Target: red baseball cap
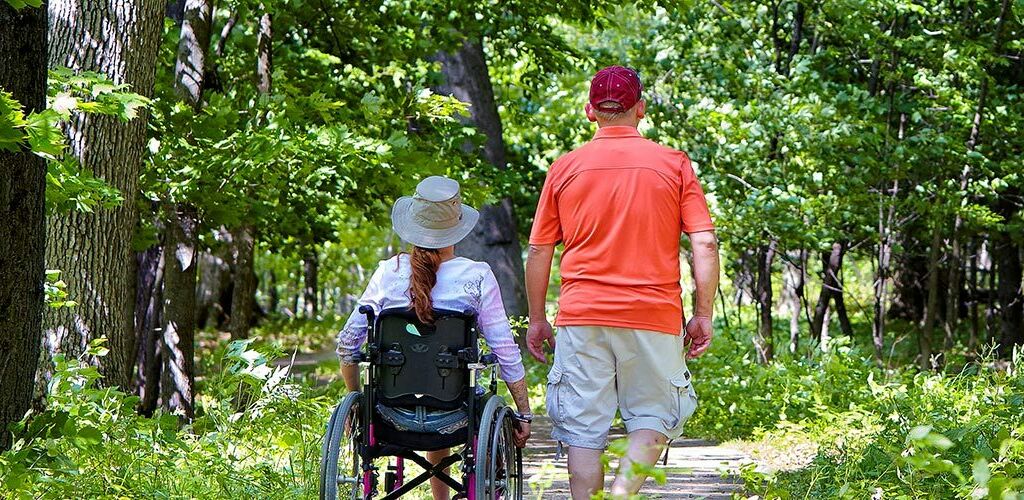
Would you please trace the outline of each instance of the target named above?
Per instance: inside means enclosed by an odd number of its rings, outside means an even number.
[[[602,69],[596,73],[592,79],[589,94],[589,101],[592,107],[599,111],[614,113],[621,113],[633,107],[641,98],[642,84],[636,71],[622,66],[610,66]]]

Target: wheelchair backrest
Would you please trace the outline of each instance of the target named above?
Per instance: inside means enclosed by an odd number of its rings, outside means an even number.
[[[460,312],[441,310],[434,310],[435,321],[432,325],[420,322],[412,309],[384,309],[377,318],[375,332],[379,355],[379,362],[376,373],[377,398],[388,406],[423,406],[441,409],[454,409],[464,401],[468,390],[468,374],[465,368],[466,360],[476,360],[477,338],[476,314],[472,311]]]

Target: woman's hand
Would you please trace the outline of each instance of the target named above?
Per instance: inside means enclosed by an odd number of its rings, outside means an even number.
[[[517,427],[515,430],[515,438],[514,436],[515,445],[519,448],[525,448],[527,442],[531,435],[531,426],[529,422],[517,421]]]

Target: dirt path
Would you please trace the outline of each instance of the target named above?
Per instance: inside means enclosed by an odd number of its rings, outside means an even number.
[[[736,450],[719,446],[711,442],[694,439],[682,439],[673,442],[670,448],[668,462],[663,468],[667,469],[667,482],[663,486],[649,479],[640,493],[650,498],[681,499],[730,499],[733,492],[739,492],[741,484],[735,474],[740,464],[748,459],[746,455]],[[557,443],[550,439],[550,422],[545,418],[538,417],[533,427],[533,434],[524,461],[525,472],[532,492],[531,498],[556,499],[569,499],[568,475],[564,456],[556,460]],[[606,478],[606,485],[610,485],[612,478],[609,474]],[[623,437],[622,433],[613,435],[612,439]]]
[[[649,498],[678,499],[729,499],[734,492],[739,492],[742,483],[735,475],[740,464],[750,459],[743,451],[720,446],[712,442],[695,439],[682,439],[672,442],[667,465],[658,464],[667,471],[667,484],[661,485],[649,479],[640,493]],[[569,499],[568,475],[564,456],[556,460],[557,443],[550,439],[550,421],[545,416],[538,416],[533,426],[533,435],[524,457],[524,470],[531,493],[526,496],[532,499]],[[335,358],[336,354],[330,351],[315,353],[300,353],[293,358],[289,355],[274,361],[275,366],[292,365],[294,371],[300,372],[312,370],[320,363]],[[620,429],[618,435],[613,430],[612,440],[623,437]],[[605,485],[611,485],[612,475],[607,475]],[[330,377],[317,381],[325,384]],[[614,470],[614,462],[609,472]]]

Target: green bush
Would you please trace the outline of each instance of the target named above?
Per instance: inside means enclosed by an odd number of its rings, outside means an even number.
[[[769,443],[783,443],[794,434],[817,444],[817,454],[809,464],[795,471],[763,472],[749,466],[741,473],[750,492],[769,498],[1021,498],[1024,487],[1024,378],[1019,371],[1024,359],[1019,353],[1007,369],[995,369],[992,362],[981,361],[954,373],[922,373],[913,368],[882,370],[865,351],[849,345],[845,338],[833,339],[831,350],[806,358],[784,356],[767,365],[756,364],[747,343],[721,336],[707,356],[692,364],[702,405],[687,426],[689,434],[716,439],[753,439]]]
[[[12,449],[0,455],[0,490],[8,498],[307,498],[316,494],[321,435],[329,409],[336,401],[341,388],[336,384],[316,389],[291,384],[284,368],[273,368],[268,361],[276,353],[250,349],[247,341],[234,342],[216,354],[221,363],[200,385],[196,421],[180,430],[177,416],[161,412],[149,419],[135,413],[138,398],[96,384],[100,376],[95,369],[77,360],[55,356],[55,374],[49,388],[47,410],[31,416],[15,430],[18,439]],[[85,355],[105,355],[106,349],[96,342]]]

